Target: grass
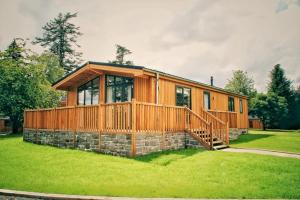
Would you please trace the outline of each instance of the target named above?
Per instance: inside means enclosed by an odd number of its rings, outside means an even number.
[[[243,135],[237,140],[230,143],[230,147],[252,148],[265,149],[272,150],[289,152],[296,153],[300,153],[300,131],[296,131],[276,130],[269,130],[265,131],[259,130],[250,130],[248,134]]]
[[[300,198],[300,160],[291,158],[285,158],[242,153],[234,153],[218,151],[207,151],[192,149],[157,153],[133,159],[125,158],[67,149],[62,149],[23,142],[21,137],[0,137],[0,188],[42,192],[72,194],[140,197],[175,197],[198,198],[292,198],[296,199]]]

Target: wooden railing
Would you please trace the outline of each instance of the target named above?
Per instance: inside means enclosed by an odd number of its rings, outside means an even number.
[[[235,112],[223,111],[219,111],[209,110],[208,112],[210,113],[219,119],[224,122],[228,122],[229,123],[229,127],[232,128],[237,128],[237,113]]]
[[[184,123],[185,109],[184,107],[159,105],[148,103],[137,102],[136,105],[136,131],[139,132],[169,132],[184,131],[185,127]]]
[[[211,138],[216,137],[228,144],[228,123],[224,122],[212,114],[203,110],[198,115],[186,107],[159,105],[141,102],[136,102],[134,99],[130,102],[104,104],[84,106],[76,106],[62,107],[50,109],[46,109],[26,110],[24,113],[24,128],[39,130],[44,129],[56,131],[91,132],[120,133],[150,133],[161,132],[159,133],[185,131],[201,133],[209,134]],[[203,142],[208,142],[207,146],[211,147],[212,142],[200,137],[199,139]]]

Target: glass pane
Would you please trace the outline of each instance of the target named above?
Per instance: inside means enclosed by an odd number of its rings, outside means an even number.
[[[184,89],[184,100],[183,104],[190,108],[191,108],[191,104],[190,106],[191,100],[191,93],[190,95],[191,91],[192,90],[185,88]]]
[[[176,90],[176,105],[179,106],[183,106],[183,88],[179,87],[177,87]]]
[[[93,80],[92,83],[93,88],[99,88],[99,78],[97,78]]]
[[[208,93],[204,93],[204,108],[205,110],[209,110],[210,108],[209,104],[210,104],[209,94]]]
[[[119,84],[117,85],[122,84],[123,84],[123,78],[121,77],[115,77],[115,84]]]
[[[92,104],[98,104],[99,102],[99,78],[97,78],[93,80],[92,83]]]
[[[91,105],[92,91],[92,87],[91,82],[88,82],[86,86],[85,95],[85,105]]]
[[[240,101],[240,113],[243,113],[243,102],[241,98]]]
[[[131,101],[132,97],[132,85],[129,85],[124,88],[123,101]]]
[[[115,89],[115,102],[122,102],[122,86],[116,86]]]
[[[106,82],[107,86],[115,85],[114,84],[114,76],[107,76],[106,79],[107,77]]]
[[[107,103],[111,103],[114,102],[113,91],[113,87],[107,87],[106,90],[106,101]]]
[[[78,105],[84,105],[84,90],[78,90]]]

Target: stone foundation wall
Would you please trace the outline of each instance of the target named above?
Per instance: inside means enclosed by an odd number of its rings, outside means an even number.
[[[245,134],[249,133],[248,132],[248,129],[231,128],[230,128],[229,131],[229,138],[230,140],[234,140],[238,139],[240,135]]]
[[[131,146],[132,140],[132,134],[109,134],[101,133],[99,136],[99,133],[82,133],[64,132],[42,131],[35,132],[34,130],[26,130],[25,128],[23,135],[23,140],[29,142],[38,144],[49,145],[62,148],[73,148],[88,151],[93,151],[108,154],[122,156],[130,156],[132,152]],[[149,153],[161,151],[166,150],[170,150],[183,149],[188,147],[191,148],[202,148],[202,146],[187,133],[182,132],[180,133],[168,133],[164,134],[156,133],[140,133],[136,134],[136,155],[144,155]]]
[[[33,143],[53,146],[63,148],[73,148],[88,151],[94,151],[103,153],[108,154],[124,156],[130,156],[131,152],[131,134],[101,134],[99,138],[99,133],[78,133],[74,134],[73,132],[62,132],[40,131],[37,132],[29,130],[24,130],[23,135],[23,140],[29,142]]]

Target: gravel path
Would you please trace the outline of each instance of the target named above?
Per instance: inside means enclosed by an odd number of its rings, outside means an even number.
[[[235,148],[227,148],[222,150],[223,151],[230,152],[245,153],[252,153],[256,154],[269,155],[283,157],[287,157],[300,159],[300,154],[294,153],[282,152],[269,150],[255,149],[236,148]]]

